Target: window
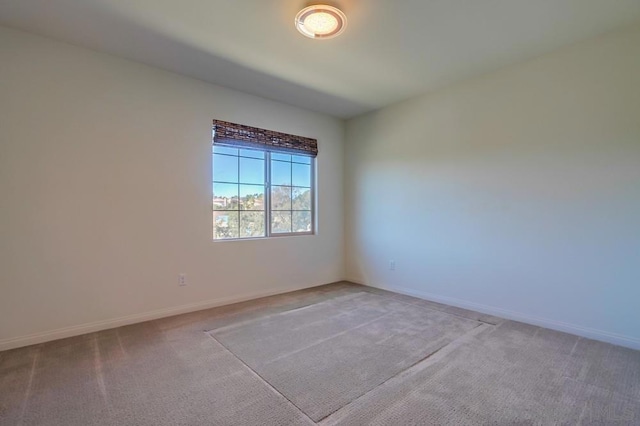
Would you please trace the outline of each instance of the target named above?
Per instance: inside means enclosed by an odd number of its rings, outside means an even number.
[[[270,180],[270,226],[271,234],[304,233],[311,233],[313,224],[312,205],[313,196],[312,191],[312,157],[277,153],[270,153]]]
[[[214,143],[212,150],[213,188],[213,240],[252,238],[289,235],[305,235],[314,233],[314,157],[293,151],[288,152],[271,148],[266,149],[255,146],[247,146],[228,141]]]
[[[266,206],[265,191],[267,187],[265,171],[266,167],[266,153],[261,151],[219,146],[214,145],[213,152],[213,203],[214,239],[262,237],[266,236],[265,218]]]

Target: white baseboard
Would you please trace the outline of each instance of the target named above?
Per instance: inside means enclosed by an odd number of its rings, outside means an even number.
[[[418,290],[394,286],[382,285],[366,284],[358,280],[348,279],[346,280],[359,284],[391,291],[449,305],[472,310],[499,317],[526,323],[538,326],[568,333],[587,338],[601,341],[638,350],[640,350],[640,340],[634,337],[622,335],[605,331],[548,319],[536,317],[521,313],[504,309],[475,303],[459,299],[442,296]]]
[[[147,321],[226,305],[245,301],[319,286],[324,284],[302,287],[290,287],[274,289],[235,296],[219,298],[195,303],[166,308],[105,320],[99,321],[37,333],[0,340],[0,351],[2,351],[45,342],[104,330]]]
[[[0,340],[0,351],[31,345],[137,323],[211,308],[289,292],[314,287],[308,287],[280,288],[267,291],[248,293],[242,295],[213,299],[206,301],[150,311],[143,313],[52,330],[44,332]],[[346,281],[391,291],[403,294],[480,312],[508,319],[527,323],[617,345],[640,350],[640,340],[636,338],[552,320],[535,317],[521,313],[430,293],[418,290],[394,286],[366,284],[357,279],[351,279],[347,278]]]

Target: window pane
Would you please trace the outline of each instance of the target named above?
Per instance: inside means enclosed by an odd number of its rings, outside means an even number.
[[[261,237],[265,236],[265,211],[257,212],[244,212],[240,212],[240,238],[253,237]]]
[[[311,225],[311,212],[299,212],[295,211],[292,213],[293,223],[292,232],[310,232],[312,228]]]
[[[213,222],[214,226],[213,233],[214,239],[219,239],[238,238],[239,222],[238,212],[217,211],[213,213]]]
[[[271,210],[291,210],[292,206],[291,201],[291,186],[271,186]]]
[[[271,161],[271,181],[272,185],[291,185],[291,163],[279,161]]]
[[[228,154],[237,156],[238,154],[238,149],[224,146],[216,145],[214,143],[213,148],[213,152],[215,153],[224,154]]]
[[[265,177],[264,166],[264,160],[244,158],[240,158],[240,183],[264,184]]]
[[[272,212],[271,221],[271,229],[272,233],[291,233],[291,212]]]
[[[239,189],[237,184],[214,183],[213,186],[213,204],[214,210],[238,210],[238,191]]]
[[[213,181],[232,182],[238,182],[238,157],[217,154],[213,154]]]
[[[279,160],[289,162],[291,161],[291,155],[278,153],[273,152],[272,154],[271,152],[271,158],[274,160]]]
[[[311,166],[309,165],[297,164],[292,164],[292,169],[293,173],[292,174],[293,180],[292,185],[296,186],[305,187],[311,187]]]
[[[240,156],[244,157],[248,157],[260,159],[264,159],[265,155],[264,151],[247,149],[240,149],[239,154]]]
[[[292,155],[292,161],[297,163],[310,164],[311,164],[311,157],[305,156]]]
[[[264,210],[265,206],[264,201],[264,194],[265,190],[263,185],[240,185],[240,210]]]
[[[308,188],[300,188],[294,187],[292,191],[292,210],[311,210],[311,190]]]

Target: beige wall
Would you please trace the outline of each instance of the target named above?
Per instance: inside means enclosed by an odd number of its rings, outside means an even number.
[[[197,81],[118,58],[0,27],[0,349],[256,296],[337,281],[344,277],[343,246],[343,123],[336,119]],[[212,242],[210,137],[212,118],[222,119],[317,138],[320,152],[317,162],[318,188],[318,235],[237,242]],[[177,287],[177,277],[182,271],[188,274],[188,287]]]
[[[143,65],[0,27],[0,350],[11,347],[262,295],[334,281],[345,278],[640,348],[640,169],[640,27],[617,32],[351,120],[347,124],[346,174],[343,180],[343,127],[339,120],[183,77]],[[211,242],[210,127],[212,117],[319,138],[318,164],[318,236],[234,242]],[[177,287],[177,273],[187,272],[189,286]],[[395,260],[396,271],[389,270],[389,260]]]
[[[346,165],[347,257],[348,277],[354,281],[387,288],[640,348],[640,27],[636,26],[567,48],[523,64],[496,72],[350,120],[347,125]],[[389,270],[389,260],[396,260],[396,271]]]

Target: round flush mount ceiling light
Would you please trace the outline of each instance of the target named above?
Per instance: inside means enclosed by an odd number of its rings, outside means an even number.
[[[315,39],[327,39],[335,37],[342,33],[346,27],[347,21],[345,14],[340,10],[334,7],[327,5],[312,5],[301,10],[296,16],[295,21],[295,25],[299,32],[307,37]]]

